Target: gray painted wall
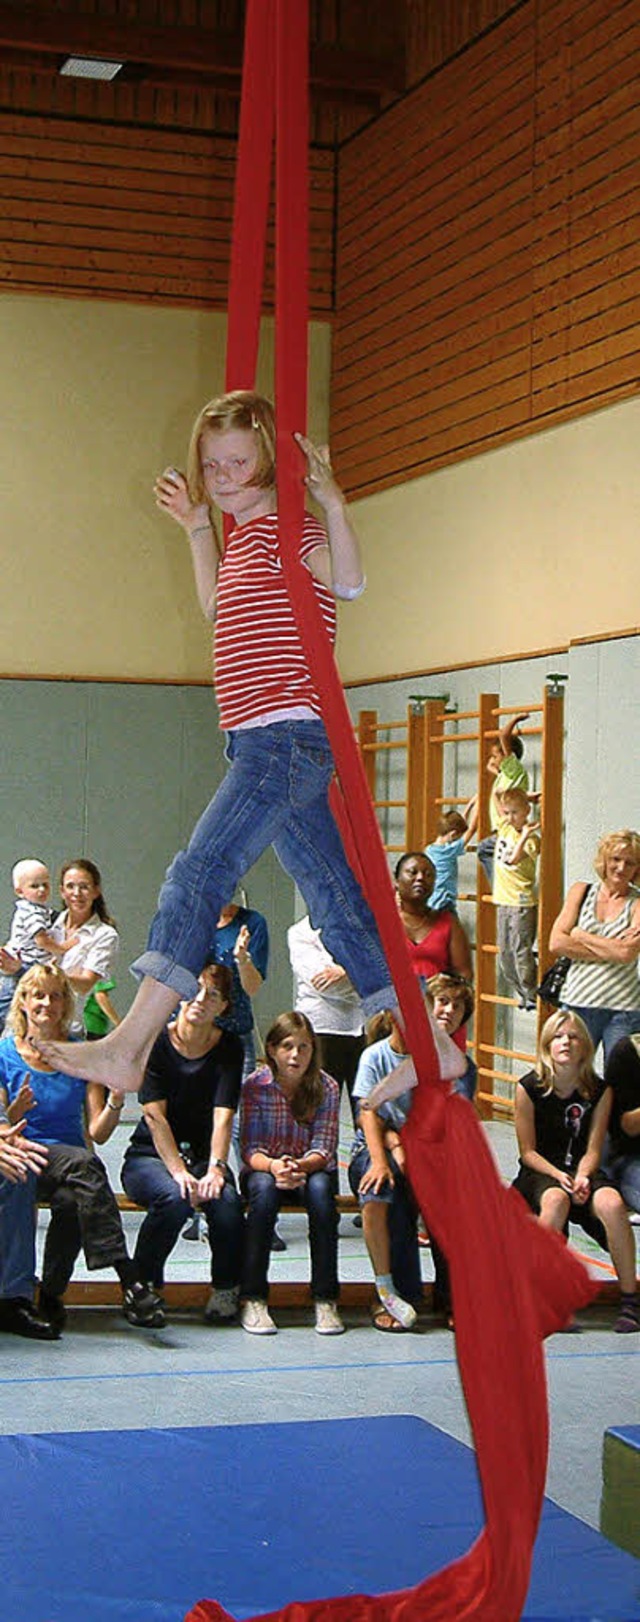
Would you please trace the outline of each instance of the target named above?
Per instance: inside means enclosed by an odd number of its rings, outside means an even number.
[[[0,819],[1,931],[6,940],[12,911],[11,867],[18,858],[34,854],[46,862],[52,874],[52,900],[57,901],[57,875],[62,861],[81,855],[92,857],[101,870],[107,905],[117,921],[121,939],[116,1006],[124,1013],[136,988],[127,966],[143,947],[166,865],[187,838],[224,772],[223,745],[212,688],[137,684],[5,680],[0,683],[0,757],[2,761],[2,815]],[[267,916],[273,946],[269,982],[256,1001],[256,1016],[262,1028],[276,1012],[291,1006],[291,981],[284,933],[293,917],[293,886],[269,851],[245,878],[249,903]]]

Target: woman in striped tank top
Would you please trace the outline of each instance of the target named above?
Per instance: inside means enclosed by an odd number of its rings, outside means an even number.
[[[640,873],[640,837],[635,831],[624,829],[603,837],[598,846],[594,863],[599,882],[585,887],[581,881],[572,885],[550,935],[550,950],[570,956],[572,961],[564,986],[563,1007],[570,1008],[580,1016],[587,1027],[595,1048],[602,1041],[605,1060],[618,1040],[640,1030],[640,982],[638,974],[638,960],[640,953],[640,890],[635,886]]]

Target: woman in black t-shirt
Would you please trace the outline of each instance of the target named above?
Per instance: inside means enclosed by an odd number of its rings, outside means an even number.
[[[204,1312],[207,1321],[234,1317],[237,1312],[243,1241],[243,1210],[233,1175],[227,1163],[234,1112],[239,1101],[244,1049],[238,1036],[222,1029],[218,1023],[231,1001],[231,975],[226,965],[210,964],[200,974],[198,996],[181,1004],[177,1017],[157,1038],[149,1058],[140,1097],[144,1112],[126,1151],[121,1177],[127,1195],[148,1210],[136,1244],[135,1260],[142,1277],[162,1288],[165,1263],[189,1215],[197,1208],[205,1215],[212,1254],[212,1292]]]
[[[516,1091],[515,1120],[521,1166],[514,1184],[543,1224],[562,1232],[574,1221],[609,1251],[621,1285],[621,1308],[615,1327],[619,1333],[640,1330],[640,1314],[636,1290],[635,1243],[624,1202],[599,1169],[612,1101],[611,1091],[593,1071],[594,1050],[587,1028],[578,1016],[560,1009],[547,1020],[541,1032],[536,1069],[519,1080]]]

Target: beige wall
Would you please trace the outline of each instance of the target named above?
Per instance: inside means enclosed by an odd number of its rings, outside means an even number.
[[[222,384],[225,323],[222,316],[104,302],[5,295],[0,301],[0,413],[4,535],[0,622],[0,673],[207,680],[210,672],[210,634],[198,611],[181,531],[155,512],[151,488],[155,471],[170,461],[181,465],[193,413]],[[340,665],[348,681],[526,653],[636,626],[640,599],[640,400],[635,398],[354,504],[365,553],[369,587],[362,600],[341,610]],[[330,328],[317,323],[311,327],[311,432],[325,436],[330,369]],[[265,322],[260,382],[270,389],[272,323]]]
[[[191,422],[202,402],[223,386],[226,323],[222,315],[105,302],[6,295],[0,299],[0,422],[0,471],[4,533],[0,612],[0,673],[204,679],[210,675],[210,633],[196,605],[183,533],[155,511],[151,489],[155,473],[170,461],[182,466]],[[326,437],[330,335],[326,324],[311,327],[311,432]],[[259,384],[271,388],[272,323],[265,320]]]
[[[640,399],[634,399],[448,468],[354,504],[353,510],[366,556],[368,589],[362,600],[349,608],[348,635],[344,618],[340,665],[347,681],[474,662],[568,644],[570,640],[625,630],[640,624]]]

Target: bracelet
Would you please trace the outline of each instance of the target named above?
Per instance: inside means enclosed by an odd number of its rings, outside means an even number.
[[[204,533],[212,529],[211,521],[206,522],[208,523],[186,530],[190,540],[201,533]]]
[[[112,1102],[111,1097],[108,1097],[106,1103],[106,1107],[115,1113],[120,1113],[124,1105],[124,1101],[117,1103]]]

